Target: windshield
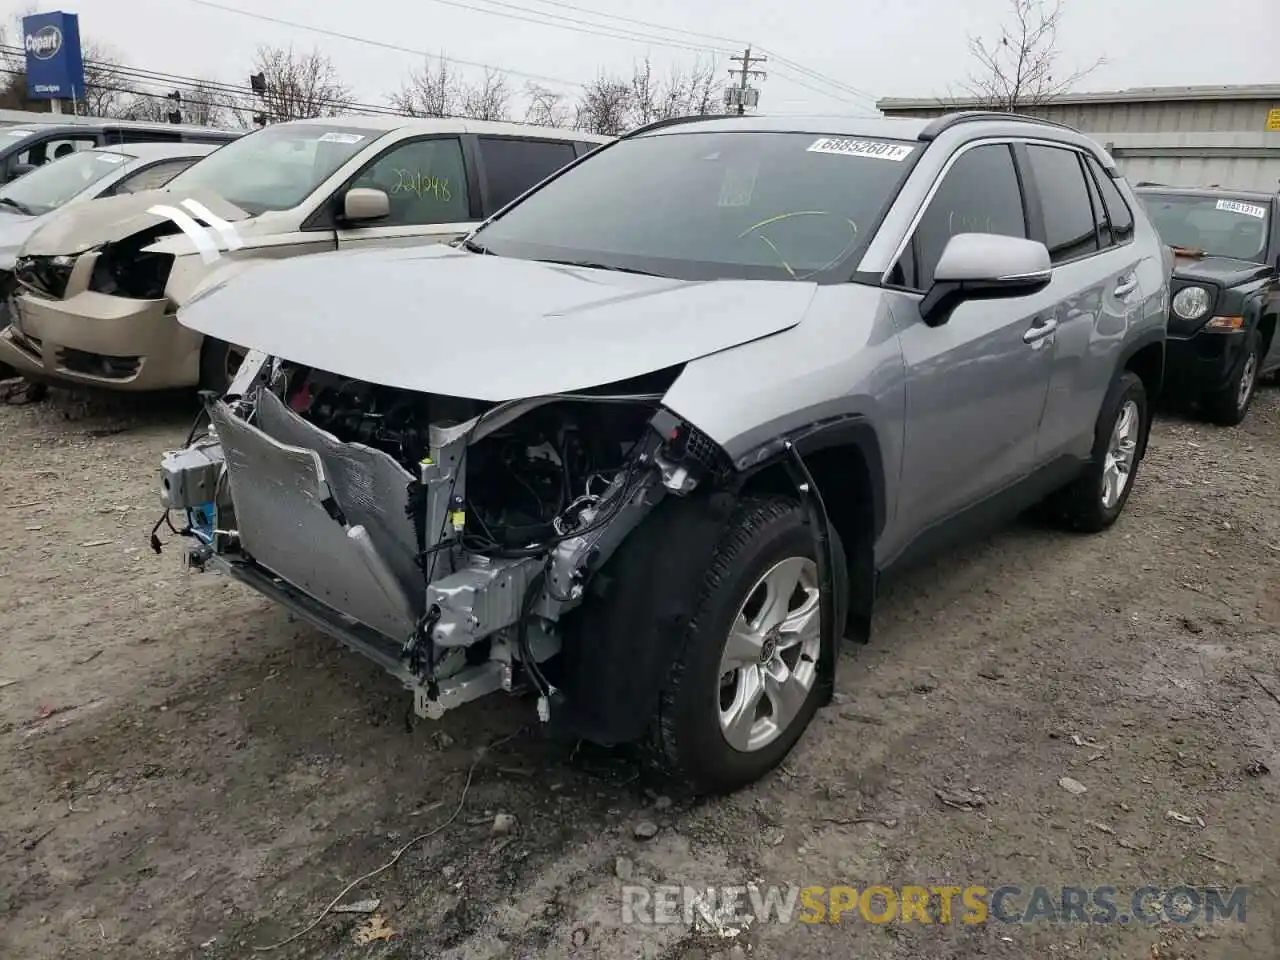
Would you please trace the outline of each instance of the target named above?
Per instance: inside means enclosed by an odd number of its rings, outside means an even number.
[[[49,162],[14,180],[0,188],[0,212],[40,215],[58,208],[95,183],[117,170],[134,157],[118,152],[87,150],[71,154]]]
[[[379,133],[335,125],[281,124],[263,128],[232,141],[200,160],[169,182],[166,189],[175,192],[207,190],[253,215],[296,207],[344,163],[372,142]]]
[[[729,132],[672,132],[623,140],[600,150],[473,234],[472,242],[497,255],[588,264],[693,280],[736,278],[815,280],[842,279],[833,269],[867,244],[881,214],[907,172],[914,144],[823,136],[812,133]]]
[[[1253,200],[1152,193],[1139,193],[1140,198],[1162,240],[1170,246],[1200,251],[1207,255],[1227,257],[1256,262],[1264,261],[1268,223],[1268,207],[1263,203]]]

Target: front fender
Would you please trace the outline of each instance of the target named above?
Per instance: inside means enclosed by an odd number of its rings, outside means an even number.
[[[172,302],[180,309],[187,306],[219,289],[232,279],[250,268],[273,261],[256,258],[224,258],[211,266],[207,265],[197,257],[183,257],[176,263],[165,292]]]
[[[880,439],[871,421],[862,414],[852,413],[828,417],[794,429],[757,446],[740,457],[736,462],[743,484],[763,470],[784,464],[787,442],[791,442],[806,461],[821,451],[839,447],[853,447],[860,453],[867,467],[872,503],[872,538],[877,540],[885,526],[887,511],[887,481]],[[819,489],[825,498],[831,491]]]

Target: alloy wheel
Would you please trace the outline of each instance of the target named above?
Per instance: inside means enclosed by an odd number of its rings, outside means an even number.
[[[1115,422],[1103,462],[1101,499],[1104,509],[1111,510],[1119,503],[1131,479],[1137,448],[1141,416],[1136,401],[1128,400],[1123,404]]]
[[[1257,354],[1250,352],[1245,361],[1237,394],[1237,409],[1242,412],[1248,404],[1257,378]]]
[[[774,565],[755,582],[734,619],[721,659],[718,692],[721,730],[728,744],[740,752],[753,752],[765,748],[785,732],[800,713],[815,683],[821,642],[817,569],[813,560],[793,556]]]

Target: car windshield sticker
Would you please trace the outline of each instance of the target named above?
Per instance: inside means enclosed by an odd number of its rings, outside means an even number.
[[[881,159],[900,162],[908,157],[913,151],[913,147],[902,144],[834,137],[825,137],[817,140],[806,149],[812,152]]]
[[[347,144],[354,144],[359,142],[364,139],[363,135],[349,133],[335,132],[328,132],[318,138],[319,142]]]
[[[1266,211],[1264,207],[1232,200],[1219,200],[1216,204],[1216,209],[1240,214],[1259,219],[1265,219]]]

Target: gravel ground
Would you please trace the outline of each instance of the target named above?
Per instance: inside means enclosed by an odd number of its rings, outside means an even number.
[[[82,957],[579,958],[846,957],[905,960],[982,957],[1273,958],[1280,954],[1280,698],[1280,607],[1280,390],[1270,388],[1235,431],[1162,418],[1126,516],[1102,537],[1071,537],[1024,524],[941,560],[896,587],[880,606],[871,645],[845,654],[839,694],[776,776],[725,801],[674,804],[647,791],[627,756],[543,740],[527,703],[498,697],[433,723],[409,721],[407,695],[372,667],[231,582],[182,572],[177,544],[156,557],[146,543],[157,512],[157,456],[181,440],[194,408],[186,398],[76,400],[55,392],[46,403],[0,409],[0,942],[0,956],[33,960]],[[1246,922],[1213,925],[871,924],[851,913],[838,925],[749,924],[734,936],[676,925],[623,926],[620,875],[639,883],[949,884],[1114,886],[1249,885]],[[381,900],[375,916],[332,914],[281,948],[257,951],[302,931],[343,888],[418,837],[397,861],[343,898]],[[1088,788],[1080,795],[1059,785],[1065,776]],[[636,838],[645,820],[657,835]]]

